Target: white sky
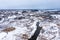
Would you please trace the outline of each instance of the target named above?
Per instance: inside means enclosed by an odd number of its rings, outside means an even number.
[[[0,9],[32,9],[30,8],[35,9],[45,9],[56,8],[60,8],[60,0],[0,0]]]

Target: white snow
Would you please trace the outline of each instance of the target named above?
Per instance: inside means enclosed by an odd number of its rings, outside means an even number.
[[[0,35],[0,40],[1,40],[8,35],[6,34],[8,33],[2,32],[1,32]]]
[[[60,36],[59,37],[59,32],[58,32],[60,29],[58,29],[58,25],[57,27],[56,23],[45,21],[47,20],[43,20],[45,19],[43,18],[39,16],[39,17],[34,16],[32,15],[36,15],[36,13],[32,13],[34,14],[30,14],[30,17],[27,16],[28,14],[25,15],[24,13],[25,17],[29,17],[28,18],[19,20],[14,20],[14,18],[19,17],[21,17],[17,15],[16,17],[16,15],[8,16],[9,17],[5,18],[7,20],[3,22],[4,19],[4,17],[2,21],[0,21],[0,27],[3,27],[1,28],[0,29],[2,29],[3,30],[5,28],[10,27],[14,27],[16,29],[7,33],[5,32],[0,32],[0,40],[25,40],[23,37],[22,39],[23,35],[24,34],[28,35],[28,38],[30,38],[34,33],[37,27],[36,24],[39,20],[40,24],[38,25],[43,28],[42,29],[45,31],[42,33],[42,30],[37,39],[40,40],[39,37],[40,39],[42,35],[47,39],[52,40],[60,40],[59,38]],[[59,20],[56,21],[60,20],[60,15],[50,15],[54,18]],[[17,12],[19,13],[23,16],[21,13],[22,12]],[[51,19],[54,21],[56,20]],[[14,13],[14,12],[13,11],[13,13]],[[37,12],[37,14],[38,14],[38,13]],[[41,19],[41,20],[40,21],[40,19]],[[32,20],[33,20],[33,21],[32,22]],[[4,23],[1,23],[2,22]],[[58,23],[59,22],[57,22],[57,23]],[[1,31],[2,30],[0,30],[0,31]],[[40,37],[40,35],[41,35],[41,36]],[[55,38],[55,36],[56,36],[56,37]],[[54,39],[52,39],[52,38],[53,38]],[[28,39],[27,38],[27,40],[28,40]]]

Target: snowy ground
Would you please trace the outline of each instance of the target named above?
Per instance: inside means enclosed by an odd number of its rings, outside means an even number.
[[[42,30],[41,30],[39,35],[36,40],[60,40],[60,21],[59,23],[60,19],[60,13],[59,15],[60,12],[56,11],[42,11],[38,10],[40,11],[35,11],[27,10],[23,12],[23,10],[21,11],[22,10],[18,11],[14,10],[16,11],[10,11],[6,10],[8,11],[0,11],[0,40],[28,40],[34,33],[37,27],[36,24],[38,22],[40,22],[39,26],[42,27]]]

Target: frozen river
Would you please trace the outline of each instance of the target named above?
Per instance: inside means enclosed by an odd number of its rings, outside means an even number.
[[[54,10],[55,11],[43,10],[0,10],[0,40],[27,40],[31,38],[35,38],[37,38],[33,40],[60,40],[60,11]],[[37,25],[39,23],[39,24],[37,27],[36,23]],[[41,27],[42,27],[42,28],[41,29]],[[34,36],[33,37],[33,35],[34,35]],[[33,39],[31,39],[31,40],[32,40]],[[38,22],[38,23],[37,23],[37,22]]]

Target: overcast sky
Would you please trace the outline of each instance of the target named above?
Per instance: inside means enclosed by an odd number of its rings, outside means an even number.
[[[49,9],[60,8],[60,0],[0,0],[0,9]]]

